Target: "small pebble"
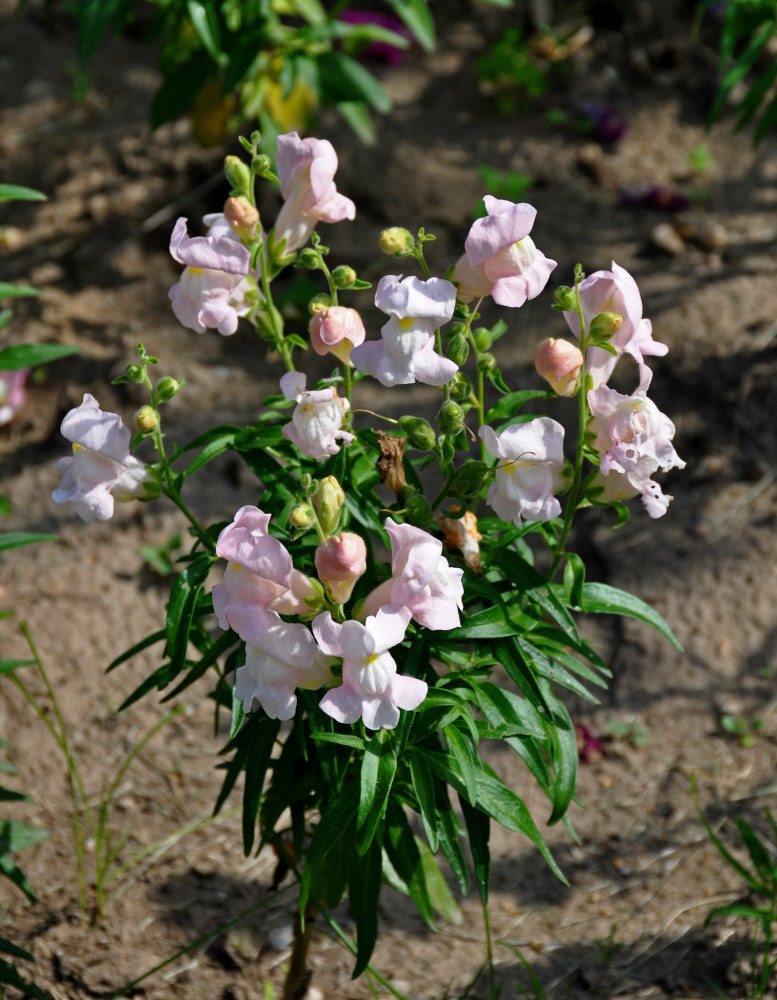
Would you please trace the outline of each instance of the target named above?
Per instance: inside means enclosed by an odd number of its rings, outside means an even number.
[[[665,222],[657,225],[652,230],[650,239],[653,246],[665,253],[671,256],[678,256],[683,254],[685,250],[685,246],[684,241],[671,224]]]
[[[270,948],[276,952],[280,952],[291,946],[294,936],[294,931],[292,923],[270,929],[267,935],[267,943]]]

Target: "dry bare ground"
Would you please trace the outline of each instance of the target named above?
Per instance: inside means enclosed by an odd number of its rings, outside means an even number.
[[[375,148],[361,148],[336,119],[324,118],[317,133],[332,139],[340,154],[339,186],[362,210],[356,222],[324,233],[336,256],[368,276],[378,274],[377,234],[386,224],[424,225],[438,236],[433,263],[442,270],[456,259],[482,190],[477,165],[530,174],[538,245],[559,263],[557,282],[568,282],[577,260],[590,272],[616,261],[636,275],[656,337],[671,349],[657,364],[651,395],[677,423],[676,448],[689,465],[667,487],[676,497],[665,519],[653,523],[638,509],[617,533],[597,514],[585,517],[575,541],[596,578],[638,593],[668,620],[686,649],[681,655],[642,625],[598,622],[596,634],[615,679],[600,705],[573,704],[574,716],[606,740],[602,758],[581,767],[580,806],[571,810],[578,843],[562,828],[547,833],[571,887],[560,885],[518,836],[494,830],[492,918],[503,1000],[516,997],[526,979],[518,952],[531,962],[550,999],[714,997],[713,983],[739,997],[738,960],[748,955],[745,924],[703,920],[712,907],[741,897],[744,888],[709,843],[690,796],[695,773],[701,807],[714,829],[729,839],[737,813],[763,830],[763,809],[774,802],[777,644],[777,411],[774,386],[777,373],[777,143],[771,137],[757,149],[723,125],[706,134],[703,120],[716,77],[711,49],[689,40],[688,20],[662,3],[635,3],[628,19],[612,4],[591,4],[594,38],[542,106],[500,119],[476,82],[475,60],[509,15],[457,0],[440,11],[441,44],[432,58],[416,52],[384,77],[396,105]],[[220,420],[250,420],[280,372],[245,331],[229,340],[180,329],[168,307],[167,290],[177,277],[166,247],[174,218],[216,210],[226,191],[218,175],[224,149],[203,151],[192,144],[184,121],[148,134],[145,117],[156,80],[154,56],[138,38],[109,41],[99,55],[89,96],[74,103],[68,64],[74,57],[73,27],[34,2],[17,18],[0,2],[0,179],[45,190],[48,202],[3,209],[2,278],[38,285],[41,299],[20,304],[9,330],[14,339],[78,345],[82,353],[50,367],[17,420],[0,430],[1,492],[14,505],[4,528],[56,532],[60,541],[10,553],[1,560],[2,602],[26,621],[47,667],[93,802],[127,753],[169,709],[150,697],[118,717],[114,709],[156,664],[153,648],[107,677],[102,671],[117,653],[160,626],[168,585],[142,562],[140,544],[160,545],[185,525],[162,504],[124,507],[110,523],[86,525],[52,503],[61,416],[88,392],[127,416],[142,400],[132,387],[108,385],[131,359],[139,339],[188,385],[169,410],[182,441]],[[36,980],[59,999],[104,996],[268,897],[273,856],[242,857],[237,797],[211,822],[221,774],[213,768],[226,735],[201,684],[186,692],[185,709],[149,743],[117,788],[109,820],[129,869],[109,887],[115,894],[102,920],[89,924],[80,911],[65,764],[56,744],[6,677],[0,685],[0,734],[33,802],[8,806],[8,814],[49,830],[49,840],[19,857],[40,898],[31,906],[5,882],[0,887],[0,931],[34,952]],[[135,996],[250,1000],[281,981],[294,905],[290,892],[141,981]],[[373,961],[403,992],[427,1000],[459,995],[483,962],[484,933],[476,897],[462,901],[463,923],[430,934],[403,898],[387,890],[382,906],[384,931]],[[528,383],[537,340],[564,333],[548,292],[513,318],[499,354]],[[613,148],[546,122],[541,110],[595,100],[614,105],[628,120],[629,134]],[[215,522],[259,498],[235,462],[224,461],[189,497],[197,515]],[[367,998],[367,983],[350,981],[350,959],[322,930],[313,956],[313,985],[326,997]],[[683,217],[652,212],[623,197],[651,184],[701,196]],[[516,759],[497,753],[493,762],[543,823],[545,808]],[[722,713],[762,724],[749,746],[725,733],[719,723]],[[0,621],[3,657],[26,655],[16,619]],[[695,174],[688,156],[706,142],[712,163]],[[35,695],[48,704],[40,679],[30,669],[23,675]],[[482,975],[471,996],[489,995]]]

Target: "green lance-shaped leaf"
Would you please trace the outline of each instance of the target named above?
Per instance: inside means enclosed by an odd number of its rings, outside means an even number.
[[[79,353],[80,347],[50,344],[15,344],[0,350],[0,370],[19,370],[54,361],[63,357]]]
[[[462,827],[450,801],[447,786],[442,782],[437,782],[437,807],[439,842],[444,855],[457,881],[461,893],[465,897],[469,891],[469,871],[461,844]]]
[[[637,597],[610,585],[597,583],[584,583],[579,610],[586,612],[617,614],[634,618],[652,626],[667,639],[677,650],[682,651],[682,647],[664,618],[648,604]]]
[[[36,201],[46,201],[46,195],[39,191],[26,187],[12,184],[0,183],[0,202],[17,200]]]
[[[52,541],[57,541],[57,535],[32,532],[7,532],[5,533],[0,533],[0,551],[7,550],[41,542]]]
[[[454,641],[462,641],[474,639],[486,639],[506,637],[524,633],[536,625],[536,619],[524,614],[516,608],[503,605],[498,605],[475,613],[468,616],[464,625],[449,631],[448,638]]]
[[[476,881],[481,900],[484,904],[488,904],[491,872],[491,861],[489,845],[490,831],[490,818],[486,813],[472,805],[460,796],[459,800],[467,829],[470,848],[473,860]]]
[[[329,804],[321,817],[311,839],[305,859],[300,888],[300,913],[304,914],[314,882],[318,881],[319,871],[327,862],[328,857],[339,841],[347,832],[352,831],[359,804],[359,784],[353,780],[346,787],[342,793]]]
[[[228,61],[228,55],[223,50],[219,23],[215,8],[212,4],[204,4],[194,0],[187,0],[187,8],[192,26],[196,34],[215,63],[219,65],[225,65]]]
[[[553,746],[552,755],[555,778],[552,790],[552,812],[547,824],[552,825],[564,817],[574,796],[578,771],[579,755],[576,733],[566,707],[560,700],[555,700],[554,708],[555,712],[553,723],[548,727]]]
[[[280,725],[279,720],[257,717],[250,731],[250,739],[245,764],[245,782],[243,800],[242,828],[244,853],[248,855],[253,847],[256,823],[262,796],[264,780],[270,761],[273,747]]]
[[[567,886],[568,882],[558,866],[523,801],[508,788],[493,774],[489,774],[484,770],[478,775],[478,807],[506,828],[524,834],[534,843],[555,875]]]
[[[509,420],[516,416],[516,411],[527,402],[536,399],[544,399],[552,397],[554,393],[544,390],[520,390],[501,397],[494,406],[489,409],[485,416],[485,423],[492,424],[504,420]]]
[[[742,842],[747,850],[755,870],[762,881],[762,889],[763,893],[769,893],[775,885],[777,868],[771,857],[769,852],[751,825],[741,816],[736,818],[736,822]]]
[[[39,295],[40,291],[36,288],[30,286],[0,281],[0,301],[10,298],[31,297]]]
[[[439,843],[439,833],[437,812],[436,807],[435,780],[431,772],[416,754],[410,753],[409,768],[413,787],[418,803],[419,810],[428,842],[432,851],[436,853]]]
[[[478,773],[480,769],[480,761],[474,748],[465,735],[454,725],[447,725],[444,730],[444,734],[452,769],[462,777],[469,798],[473,801],[477,798],[477,789]]]
[[[374,838],[377,827],[383,818],[397,768],[397,760],[391,736],[387,730],[383,729],[377,731],[366,747],[362,763],[360,781],[360,798],[357,819],[357,853],[361,855],[367,851]]]
[[[317,61],[322,92],[326,99],[333,102],[350,101],[364,101],[381,113],[387,113],[392,107],[391,98],[375,76],[371,73],[359,62],[341,51],[332,50],[322,54]]]
[[[17,958],[24,959],[28,961],[34,961],[34,956],[22,948],[16,945],[4,938],[0,936],[0,952],[11,955],[12,957]]]
[[[411,32],[425,51],[432,52],[436,45],[436,34],[434,20],[425,0],[386,0]]]
[[[744,77],[752,67],[774,34],[775,30],[775,20],[768,20],[752,38],[742,54],[727,72],[724,78],[709,114],[709,120],[714,122],[720,114],[734,88]]]
[[[0,854],[12,853],[40,843],[48,838],[48,833],[41,829],[22,823],[3,819],[0,823]]]
[[[172,588],[167,610],[166,629],[167,644],[166,648],[170,661],[170,665],[168,681],[173,679],[180,671],[185,663],[190,634],[197,606],[203,586],[213,560],[210,555],[201,555],[185,567],[178,576]]]
[[[0,660],[0,674],[10,673],[20,667],[25,666],[34,665],[36,661],[33,659],[9,659],[7,660]]]
[[[373,839],[364,853],[351,855],[351,865],[348,888],[350,909],[356,923],[357,941],[356,964],[352,974],[355,979],[364,971],[372,954],[378,934],[378,907],[382,878],[382,850],[378,841]]]
[[[0,853],[0,874],[10,880],[32,902],[36,902],[36,896],[24,873],[13,860],[10,856]]]
[[[407,818],[400,804],[393,799],[388,802],[386,821],[386,831],[385,848],[388,858],[396,873],[402,881],[421,916],[432,931],[437,929],[434,911],[427,885],[421,853]]]

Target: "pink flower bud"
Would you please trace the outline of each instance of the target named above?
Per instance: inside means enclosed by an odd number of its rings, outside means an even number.
[[[351,350],[364,342],[366,333],[362,319],[356,309],[340,306],[332,306],[324,310],[315,312],[309,323],[309,331],[311,338],[311,345],[316,353],[323,356],[330,352],[344,363],[351,364],[349,358]]]
[[[361,537],[351,532],[344,532],[339,535],[332,536],[319,546],[315,555],[315,562],[320,580],[324,583],[331,598],[336,604],[343,604],[349,599],[356,581],[366,571],[366,545]]]
[[[258,210],[244,197],[232,197],[227,200],[224,207],[224,216],[229,224],[239,237],[249,239],[254,236],[260,218]]]
[[[548,338],[538,346],[535,356],[535,366],[537,371],[551,386],[559,396],[572,396],[577,391],[580,371],[583,363],[583,354],[577,346],[565,340]]]

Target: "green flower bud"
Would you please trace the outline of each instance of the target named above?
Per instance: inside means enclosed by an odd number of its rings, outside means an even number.
[[[474,498],[481,492],[488,474],[488,467],[484,462],[477,460],[468,460],[455,472],[450,491],[453,496],[468,499]]]
[[[460,333],[456,333],[451,339],[448,344],[446,352],[448,358],[455,364],[460,367],[464,365],[467,359],[469,352],[469,346],[465,336]]]
[[[225,159],[224,166],[226,177],[229,183],[233,189],[237,190],[242,194],[246,194],[250,191],[251,183],[251,173],[247,164],[241,159],[234,155],[228,155]]]
[[[131,364],[127,366],[126,373],[126,377],[131,381],[137,383],[142,383],[144,380],[144,371],[143,366],[136,364]]]
[[[496,360],[493,354],[489,353],[483,353],[478,359],[478,368],[479,372],[486,374],[492,371],[496,366]]]
[[[142,433],[148,433],[154,431],[159,425],[159,416],[152,406],[146,404],[137,410],[134,417],[134,422],[137,430]]]
[[[449,384],[450,398],[459,402],[468,400],[472,392],[472,383],[470,378],[462,372],[457,372]]]
[[[479,327],[473,331],[473,335],[474,341],[478,351],[481,352],[488,351],[492,344],[492,339],[490,331],[485,327]]]
[[[313,501],[320,525],[327,537],[331,535],[337,526],[341,509],[345,500],[345,494],[337,479],[331,475],[322,479],[314,496]]]
[[[577,293],[574,288],[562,285],[557,288],[554,293],[555,301],[559,308],[565,311],[576,311],[578,306],[578,298]]]
[[[442,432],[449,435],[455,435],[459,433],[463,426],[463,412],[458,403],[449,398],[441,407],[437,414],[436,420]]]
[[[357,278],[357,274],[355,270],[348,265],[340,265],[332,271],[332,277],[335,287],[339,289],[345,289],[353,285]]]
[[[313,269],[318,269],[320,266],[320,261],[319,254],[314,250],[310,248],[305,248],[299,252],[298,262],[301,266]]]
[[[259,176],[264,176],[271,170],[271,163],[270,158],[266,155],[261,154],[254,157],[251,165],[255,174]]]
[[[406,229],[402,227],[392,227],[382,231],[379,241],[380,248],[383,253],[389,255],[397,255],[412,250],[415,244],[412,234]]]
[[[591,322],[588,333],[589,337],[593,340],[606,340],[619,330],[623,322],[623,317],[617,313],[611,312],[604,312],[595,316]]]
[[[310,301],[308,305],[308,309],[311,315],[315,315],[328,309],[332,306],[332,298],[327,294],[322,292],[314,296]]]
[[[436,435],[434,429],[425,419],[410,415],[406,415],[399,418],[399,424],[406,436],[409,445],[413,448],[420,451],[432,450],[436,443]]]
[[[428,501],[424,496],[419,494],[408,499],[405,508],[405,519],[411,524],[417,527],[424,528],[428,526],[432,520],[433,512]]]
[[[181,387],[181,383],[177,380],[168,376],[160,379],[157,383],[156,389],[158,399],[162,401],[169,401],[176,395]]]
[[[289,515],[289,520],[293,527],[297,529],[305,529],[311,526],[314,521],[314,512],[310,505],[306,503],[299,503],[294,506]]]
[[[303,473],[300,480],[300,484],[302,489],[306,492],[312,488],[313,482],[312,478],[309,473]]]

